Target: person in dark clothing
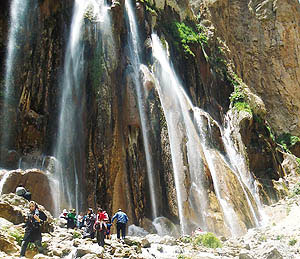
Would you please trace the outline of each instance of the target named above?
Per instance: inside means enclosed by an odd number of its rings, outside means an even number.
[[[67,218],[67,228],[75,229],[73,228],[75,228],[77,223],[76,215],[76,211],[77,210],[73,209],[72,210],[71,209],[67,215],[66,220]]]
[[[22,197],[29,201],[31,201],[31,193],[25,189],[25,188],[21,183],[16,189],[16,193],[17,195]]]
[[[95,233],[94,226],[96,219],[96,217],[91,208],[89,208],[88,212],[85,217],[84,222],[85,231],[84,229],[83,239],[84,238],[90,237],[92,240],[95,236]]]
[[[44,215],[44,213],[40,213],[39,209],[34,201],[29,202],[29,207],[30,211],[28,215],[27,216],[25,227],[25,232],[23,240],[21,245],[21,249],[20,256],[25,256],[25,253],[29,242],[34,242],[40,254],[44,252],[41,241],[42,241],[42,237],[40,229],[40,224],[44,223],[43,222],[42,218],[43,218],[41,215]]]
[[[116,212],[112,219],[112,224],[115,219],[117,220],[117,238],[120,239],[120,232],[122,232],[122,238],[125,239],[126,231],[126,225],[128,221],[128,217],[120,208],[117,213]]]

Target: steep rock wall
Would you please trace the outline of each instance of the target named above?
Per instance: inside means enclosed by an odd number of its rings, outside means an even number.
[[[268,121],[277,133],[289,132],[293,135],[300,136],[300,123],[299,119],[300,99],[299,93],[300,81],[300,72],[299,68],[300,52],[299,44],[300,26],[300,5],[298,1],[294,0],[280,0],[276,1],[272,0],[265,1],[259,0],[245,0],[241,1],[221,0],[203,0],[199,1],[191,1],[195,13],[200,15],[203,21],[214,26],[215,32],[227,45],[237,73],[251,89],[251,90],[262,98],[266,106],[268,113]]]

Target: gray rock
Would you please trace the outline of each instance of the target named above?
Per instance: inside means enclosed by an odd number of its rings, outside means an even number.
[[[239,259],[253,259],[253,257],[248,254],[244,252],[243,252],[239,254]]]
[[[272,249],[266,252],[263,256],[263,258],[268,259],[283,259],[283,257],[281,253],[276,249],[278,248],[272,248]]]

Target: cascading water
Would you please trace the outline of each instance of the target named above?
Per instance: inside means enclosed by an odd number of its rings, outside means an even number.
[[[10,24],[6,57],[5,76],[5,88],[3,102],[3,106],[1,122],[1,146],[10,149],[13,145],[12,132],[14,131],[14,127],[12,117],[11,107],[15,108],[15,99],[14,72],[14,68],[18,62],[19,54],[23,47],[20,41],[21,37],[24,41],[24,27],[27,23],[26,21],[30,15],[29,16],[28,10],[30,1],[16,0],[12,0],[10,8]]]
[[[208,195],[205,186],[204,162],[206,162],[210,172],[216,196],[217,197],[223,213],[225,222],[233,235],[238,235],[243,232],[239,225],[236,212],[229,202],[230,198],[226,192],[227,186],[223,182],[222,173],[217,167],[218,163],[222,158],[223,163],[230,167],[224,157],[215,150],[211,150],[209,143],[208,133],[204,131],[203,117],[210,121],[210,116],[200,109],[193,106],[178,80],[157,35],[153,33],[152,38],[153,57],[159,62],[155,64],[154,72],[158,80],[157,87],[167,122],[171,151],[175,182],[177,195],[180,221],[182,233],[188,233],[190,224],[189,219],[194,225],[207,229],[207,223]],[[251,202],[247,199],[249,208],[255,216]],[[243,188],[244,183],[240,182],[241,188],[247,197],[247,191]],[[190,186],[187,186],[186,179],[190,178]],[[201,215],[200,219],[193,218],[193,215]],[[186,152],[187,157],[183,156]]]
[[[193,107],[182,90],[178,80],[171,67],[157,35],[152,34],[153,53],[154,57],[159,61],[161,69],[156,69],[155,74],[159,79],[158,88],[159,95],[163,108],[167,122],[169,136],[175,182],[178,204],[179,215],[182,234],[188,232],[188,223],[186,222],[184,212],[190,205],[188,189],[185,183],[186,174],[191,173],[193,178],[190,192],[194,195],[196,202],[199,198],[202,202],[190,203],[201,217],[201,222],[197,222],[202,228],[206,228],[205,215],[202,213],[207,210],[208,198],[203,184],[202,173],[203,164],[198,154],[202,153],[201,146],[199,142],[199,138],[189,117],[189,110]],[[188,148],[189,161],[185,161],[182,150]]]
[[[79,206],[78,201],[83,194],[83,181],[79,187],[76,179],[83,179],[78,173],[83,175],[84,167],[84,157],[83,153],[85,149],[84,134],[83,126],[84,120],[83,116],[84,106],[84,88],[82,84],[84,73],[84,44],[81,38],[84,15],[89,1],[81,0],[76,0],[74,7],[70,35],[65,57],[64,72],[63,81],[61,86],[62,92],[60,107],[60,112],[58,128],[58,135],[55,153],[55,156],[59,161],[57,168],[58,177],[60,184],[60,191],[63,195],[67,206],[76,207],[77,211]]]
[[[140,51],[140,43],[136,19],[133,9],[132,5],[131,0],[125,0],[125,6],[128,17],[128,26],[127,26],[129,30],[128,37],[130,48],[130,58],[133,68],[134,78],[133,78],[136,89],[137,95],[138,106],[140,117],[144,146],[146,158],[147,170],[147,174],[149,183],[150,195],[152,210],[152,215],[155,219],[158,215],[157,201],[155,189],[155,180],[153,167],[153,163],[150,149],[149,136],[147,129],[148,119],[145,110],[144,106],[145,106],[144,94],[139,77],[139,73],[141,64],[140,59],[141,52]]]
[[[236,129],[232,123],[233,119],[230,119],[231,115],[230,111],[225,117],[225,127],[222,133],[223,142],[231,164],[233,167],[233,171],[237,172],[241,180],[246,186],[254,198],[258,208],[259,215],[256,217],[257,225],[262,224],[267,220],[266,216],[263,212],[261,201],[258,194],[258,190],[257,183],[254,179],[249,169],[245,160],[245,154],[239,153],[233,142],[232,138],[233,134],[238,141],[242,146],[243,144],[240,133]]]
[[[84,27],[84,20],[86,12],[97,22],[101,22],[107,25],[107,7],[104,0],[76,0],[74,7],[70,34],[65,57],[63,81],[61,87],[62,94],[61,99],[57,141],[55,155],[59,162],[56,169],[57,173],[56,177],[60,183],[60,191],[63,195],[64,206],[75,207],[77,211],[84,208],[83,200],[85,195],[84,185],[85,187],[85,136],[84,132],[85,110],[85,88],[83,83],[86,74],[85,68],[84,51],[85,45],[83,37]],[[107,26],[101,26],[102,31],[107,33]]]

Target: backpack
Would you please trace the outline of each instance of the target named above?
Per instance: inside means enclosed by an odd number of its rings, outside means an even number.
[[[104,221],[109,221],[109,217],[106,211],[104,211]]]
[[[39,217],[42,221],[46,221],[47,220],[47,216],[46,215],[43,211],[39,210]]]

